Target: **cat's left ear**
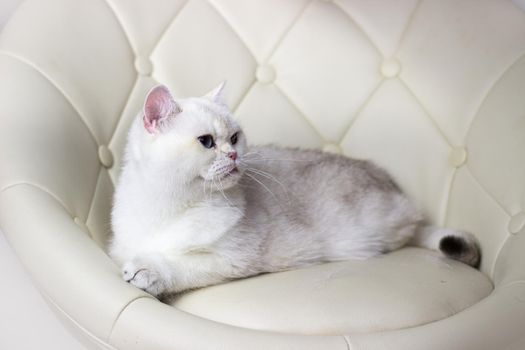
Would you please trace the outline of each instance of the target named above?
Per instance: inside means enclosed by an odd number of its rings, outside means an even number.
[[[222,81],[218,86],[211,91],[207,93],[204,97],[214,102],[219,104],[226,105],[225,101],[224,100],[223,92],[226,82],[227,81]]]

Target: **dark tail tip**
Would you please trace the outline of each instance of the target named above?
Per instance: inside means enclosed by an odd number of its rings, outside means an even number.
[[[446,255],[454,258],[458,258],[466,252],[468,248],[466,240],[461,237],[455,236],[444,236],[440,241],[439,245],[439,249]]]
[[[480,248],[476,242],[468,240],[463,237],[459,236],[454,236],[450,235],[443,237],[440,241],[439,246],[439,250],[446,256],[453,259],[460,261],[469,265],[476,268],[479,268],[481,260]]]

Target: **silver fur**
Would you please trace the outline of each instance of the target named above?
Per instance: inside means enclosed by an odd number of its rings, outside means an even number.
[[[173,111],[164,116],[149,115],[144,129],[141,114],[130,131],[122,175],[116,190],[112,221],[114,234],[109,253],[122,267],[124,280],[155,295],[182,291],[267,272],[281,271],[331,261],[368,258],[392,251],[410,244],[442,251],[446,255],[474,266],[479,265],[480,253],[474,236],[465,232],[429,226],[422,215],[386,172],[371,162],[327,153],[269,146],[247,147],[245,136],[220,98],[222,85],[204,98],[173,101],[166,88],[157,89],[148,105],[149,111]],[[205,149],[196,139],[203,134],[212,134],[217,141],[213,149]],[[239,143],[231,143],[231,135],[239,131]],[[227,156],[235,151],[238,158]]]

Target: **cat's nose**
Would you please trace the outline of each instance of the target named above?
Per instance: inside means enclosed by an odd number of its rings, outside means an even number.
[[[236,151],[232,151],[227,154],[228,158],[229,158],[235,161],[237,158],[237,153]]]

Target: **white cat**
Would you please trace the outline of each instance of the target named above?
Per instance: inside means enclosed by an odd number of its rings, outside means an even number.
[[[447,256],[477,267],[481,258],[475,237],[465,232],[429,226],[415,207],[386,172],[370,162],[316,151],[305,151],[268,146],[248,148],[245,136],[222,99],[223,83],[206,96],[175,101],[166,87],[158,85],[148,93],[143,110],[133,124],[129,133],[122,172],[116,190],[112,215],[113,238],[109,250],[111,256],[122,268],[124,280],[156,296],[220,283],[232,279],[295,268],[323,262],[372,257],[410,244],[441,251]]]

